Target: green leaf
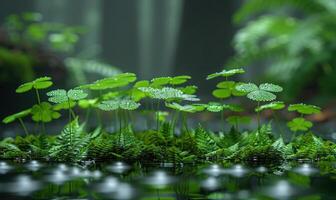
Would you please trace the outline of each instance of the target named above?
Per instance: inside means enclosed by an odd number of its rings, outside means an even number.
[[[198,87],[194,85],[190,85],[185,87],[179,88],[177,89],[181,90],[184,94],[188,94],[190,95],[195,94],[198,88]]]
[[[49,122],[53,120],[51,119],[57,119],[61,116],[59,112],[54,111],[52,105],[47,102],[42,102],[42,103],[38,105],[34,105],[32,108],[31,112],[33,121],[38,122]]]
[[[280,101],[275,101],[277,102],[273,102],[266,104],[260,106],[255,109],[256,112],[260,112],[266,109],[277,110],[283,109],[285,106],[285,104],[284,103]]]
[[[207,80],[215,78],[220,76],[227,77],[232,76],[236,74],[241,74],[246,72],[241,68],[239,68],[237,69],[226,70],[224,69],[223,71],[214,73],[207,76]]]
[[[258,87],[262,90],[270,92],[280,92],[284,89],[283,88],[277,85],[269,83],[264,83],[262,84]]]
[[[33,88],[33,83],[29,82],[30,83],[25,83],[21,85],[16,89],[16,93],[23,93],[29,91]]]
[[[149,86],[153,87],[156,87],[165,85],[169,84],[172,79],[171,77],[157,77],[159,78],[153,78],[151,81],[151,85]]]
[[[40,89],[44,89],[49,87],[53,84],[50,77],[41,77],[39,78],[38,78],[33,81],[26,83],[23,84],[19,86],[16,90],[17,93],[23,93],[28,91],[32,89],[33,88]]]
[[[307,131],[313,126],[312,122],[308,121],[303,118],[294,118],[294,119],[287,123],[287,125],[290,129],[290,130],[295,132],[298,131]]]
[[[257,101],[272,101],[276,99],[276,96],[273,94],[269,92],[262,90],[257,90],[253,91],[247,94],[247,97],[252,100]]]
[[[69,102],[67,101],[65,102],[64,102],[53,105],[53,110],[57,111],[64,110],[68,110],[69,108]],[[70,108],[72,108],[76,106],[76,102],[72,101],[71,99],[70,102]]]
[[[45,94],[48,96],[49,96],[48,101],[55,103],[63,103],[68,101],[67,93],[66,90],[62,89],[56,89],[58,90],[53,90]]]
[[[223,104],[222,107],[223,105],[223,109],[227,109],[233,112],[242,112],[243,110],[244,109],[240,106],[235,104]]]
[[[293,104],[289,105],[288,110],[289,111],[297,111],[298,113],[305,114],[317,114],[321,112],[321,108],[317,106],[313,105],[309,105],[301,103],[302,104]]]
[[[99,104],[98,103],[98,108],[105,111],[110,111],[120,109],[129,110],[133,110],[137,109],[140,105],[140,104],[132,100],[128,99],[116,99],[118,100],[114,100],[104,101]]]
[[[84,90],[78,89],[70,89],[67,93],[68,98],[72,100],[80,100],[86,98],[88,94],[83,91]]]
[[[191,79],[191,76],[183,75],[181,76],[177,76],[172,78],[169,83],[172,85],[178,85],[182,84],[186,82],[190,79]]]
[[[247,93],[255,91],[259,89],[258,86],[252,83],[244,83],[239,85],[238,86],[237,84],[236,89],[239,91]]]
[[[194,95],[192,95],[184,94],[181,90],[169,87],[158,88],[146,87],[140,87],[139,89],[150,97],[154,99],[171,100],[179,100],[194,101],[198,101],[199,99]]]
[[[95,107],[96,103],[97,105],[98,99],[96,98],[94,99],[82,99],[78,101],[78,103],[79,107],[85,109],[93,107]]]
[[[206,108],[209,112],[219,112],[223,110],[223,106],[219,103],[215,102],[209,102]]]
[[[78,88],[84,89],[97,90],[101,90],[117,88],[121,87],[126,86],[132,82],[134,82],[136,79],[136,75],[133,73],[121,73],[123,74],[118,74],[114,76],[98,80],[93,83],[85,85],[79,86]]]
[[[141,80],[143,81],[139,81],[135,83],[133,87],[135,88],[144,87],[148,87],[149,85],[149,81],[147,80]]]
[[[121,109],[128,110],[133,110],[137,109],[140,105],[140,104],[132,100],[126,99],[124,99],[120,101],[119,106]]]
[[[228,89],[217,89],[212,92],[212,93],[214,97],[221,99],[227,98],[231,96],[231,91]]]
[[[23,118],[30,114],[31,113],[31,109],[28,109],[24,110],[14,114],[8,116],[3,119],[2,122],[6,124],[10,123],[16,120],[16,119]]]
[[[114,100],[110,100],[108,101],[104,101],[99,104],[98,103],[98,108],[105,111],[111,111],[119,109],[119,101]]]

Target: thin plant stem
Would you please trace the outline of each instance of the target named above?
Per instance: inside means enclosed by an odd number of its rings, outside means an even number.
[[[258,129],[258,133],[260,130],[260,112],[258,109],[257,114]],[[257,109],[260,105],[260,102],[258,101]]]
[[[38,91],[39,90],[35,88],[36,97],[37,97],[38,104],[41,104],[40,96]]]
[[[27,129],[22,119],[20,118],[18,118],[19,121],[26,135],[28,135],[29,134]]]
[[[70,143],[72,146],[72,129],[71,125],[72,127],[71,120],[71,116],[72,112],[70,100],[68,100],[69,114],[68,118],[69,116],[69,124],[70,138]]]
[[[157,132],[159,132],[160,125],[159,116],[159,110],[160,102],[158,99],[157,104],[156,118],[157,126]]]

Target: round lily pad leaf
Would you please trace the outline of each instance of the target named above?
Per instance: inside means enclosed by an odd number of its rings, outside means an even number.
[[[84,90],[78,89],[70,89],[67,93],[68,98],[72,99],[73,100],[80,100],[86,98],[88,94],[83,91]]]
[[[49,96],[48,101],[55,103],[60,103],[67,102],[68,100],[68,98],[66,90],[62,89],[56,89],[58,90],[53,90],[47,93],[46,95]]]
[[[197,111],[192,105],[181,105],[177,103],[173,102],[174,103],[166,103],[166,105],[165,103],[166,107],[171,108],[175,110],[181,111],[182,112],[186,112],[193,113]]]
[[[139,81],[135,83],[133,87],[135,88],[144,87],[148,87],[149,85],[149,81],[147,80],[141,80],[143,81]]]
[[[102,110],[106,111],[110,111],[119,109],[119,101],[111,100],[107,101],[104,101],[99,104],[98,105],[97,107]]]
[[[313,126],[312,122],[309,121],[305,119],[300,117],[301,118],[295,118],[289,122],[288,121],[287,125],[290,129],[290,130],[295,132],[298,131],[307,131]]]
[[[23,93],[29,91],[33,88],[33,83],[29,82],[30,83],[25,83],[21,85],[16,89],[16,93]]]
[[[156,87],[165,85],[169,84],[172,79],[171,77],[157,77],[159,78],[155,78],[151,80],[151,87]]]
[[[189,95],[195,94],[198,88],[199,87],[192,85],[190,85],[185,87],[179,88],[177,89],[181,90],[184,94],[191,94]]]
[[[276,99],[276,96],[273,94],[269,92],[261,90],[258,90],[251,92],[247,94],[247,97],[252,100],[257,101],[272,101]]]
[[[231,91],[228,89],[217,89],[212,92],[213,96],[216,96],[214,97],[218,98],[222,99],[227,98],[231,96]]]
[[[51,119],[57,119],[61,116],[60,113],[57,112],[53,110],[53,106],[49,103],[47,102],[43,102],[40,104],[34,105],[32,108],[31,112],[33,121],[38,122],[49,122],[53,120]]]
[[[137,109],[140,105],[140,104],[132,100],[124,99],[119,102],[119,106],[121,109],[128,110],[133,110]]]
[[[32,89],[33,88],[40,89],[44,89],[49,87],[53,84],[50,77],[42,77],[38,78],[33,81],[25,83],[19,86],[16,90],[17,93],[23,93],[28,91]]]

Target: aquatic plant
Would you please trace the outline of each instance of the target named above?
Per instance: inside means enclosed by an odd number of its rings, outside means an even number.
[[[9,116],[2,120],[5,124],[18,120],[27,135],[3,139],[0,143],[0,158],[21,160],[30,159],[47,160],[78,163],[88,160],[104,161],[119,160],[130,162],[170,162],[175,164],[182,163],[209,162],[244,162],[251,163],[256,161],[268,164],[276,163],[280,164],[283,160],[305,158],[319,160],[335,160],[336,148],[334,143],[318,137],[309,131],[313,124],[303,116],[319,113],[321,109],[317,106],[302,104],[290,104],[287,111],[300,113],[300,117],[295,118],[287,124],[293,132],[302,131],[308,132],[297,137],[293,133],[293,138],[289,143],[285,142],[281,134],[276,139],[271,123],[260,125],[260,113],[266,110],[277,111],[285,108],[285,102],[275,101],[276,97],[275,93],[283,91],[280,86],[269,83],[263,83],[258,86],[252,83],[234,83],[230,81],[225,81],[218,84],[220,99],[243,94],[258,104],[254,110],[257,114],[258,130],[239,130],[239,124],[245,124],[250,123],[250,117],[237,112],[244,111],[240,105],[221,102],[196,103],[199,99],[195,94],[197,87],[191,85],[181,86],[192,77],[187,76],[165,77],[154,78],[150,81],[144,80],[136,82],[136,75],[132,73],[124,73],[98,80],[90,84],[82,85],[70,90],[58,89],[47,92],[48,100],[54,104],[39,101],[30,108]],[[218,113],[226,110],[235,114],[227,116],[226,121],[232,126],[230,131],[213,132],[200,124],[194,130],[188,123],[188,116],[203,112]],[[49,135],[30,135],[22,119],[30,115],[35,122],[48,122],[60,117],[60,113],[64,110],[69,112],[68,122],[61,133],[57,136]],[[92,131],[83,123],[79,124],[79,116],[73,110],[77,104],[79,109],[86,109],[85,123],[89,118],[88,111],[94,109],[99,117],[102,111],[116,113],[111,119],[110,125],[120,128],[112,134],[104,129],[104,125],[98,119],[99,125]],[[137,130],[133,127],[132,114],[142,110],[144,106],[146,115],[155,114],[156,130],[147,129]],[[40,89],[49,87],[52,83],[50,78],[43,78],[24,84],[18,88],[20,92],[26,92],[35,88],[37,96]],[[209,75],[208,79],[219,77],[229,77],[235,74],[243,73],[242,69],[228,70]],[[181,121],[180,132],[176,132],[176,124]],[[270,102],[260,106],[260,102]],[[166,109],[159,106],[163,102]],[[158,103],[154,110],[153,103]],[[90,90],[90,94],[83,90]],[[148,103],[152,104],[151,108]]]

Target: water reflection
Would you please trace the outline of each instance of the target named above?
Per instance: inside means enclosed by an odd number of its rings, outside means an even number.
[[[309,176],[318,172],[318,170],[310,165],[306,163],[298,167],[293,169],[294,172],[307,176]]]
[[[320,199],[327,199],[336,195],[336,191],[332,188],[336,183],[335,179],[331,178],[332,174],[321,175],[320,170],[310,164],[293,165],[280,168],[282,173],[275,173],[274,169],[261,166],[252,168],[238,164],[228,168],[223,167],[218,164],[200,166],[190,165],[167,167],[158,165],[150,166],[137,165],[131,166],[118,162],[111,165],[83,166],[72,166],[64,164],[50,164],[33,161],[21,164],[0,161],[0,193],[1,199],[20,199],[24,198],[35,199],[49,199],[258,199],[262,198],[271,199],[296,199],[310,195],[325,195]],[[330,168],[330,173],[335,173],[334,163],[324,163],[323,172]]]
[[[109,170],[115,173],[120,174],[121,174],[129,170],[130,168],[131,167],[126,164],[122,162],[117,162],[108,167]]]
[[[10,171],[12,167],[7,164],[6,162],[2,161],[0,163],[0,174],[5,174]]]

